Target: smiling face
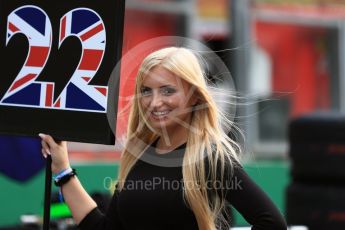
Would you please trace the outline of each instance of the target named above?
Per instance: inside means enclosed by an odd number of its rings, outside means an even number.
[[[140,103],[144,113],[151,127],[158,131],[165,129],[171,132],[183,126],[190,123],[192,111],[192,106],[196,103],[197,99],[194,94],[194,91],[190,84],[181,78],[171,72],[160,66],[156,66],[144,78],[140,90],[141,94],[140,99]]]

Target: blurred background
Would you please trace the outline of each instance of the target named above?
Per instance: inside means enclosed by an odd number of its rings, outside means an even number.
[[[345,0],[126,0],[123,55],[144,41],[161,36],[182,36],[200,41],[216,52],[230,70],[237,92],[242,98],[237,108],[236,121],[245,134],[245,140],[240,140],[246,148],[242,157],[245,169],[248,173],[271,198],[291,225],[304,225],[312,229],[345,229],[345,202],[342,196],[345,191],[345,174],[343,169],[345,154],[345,109]],[[35,147],[37,153],[28,153],[26,143],[11,142],[10,138],[3,137],[0,147],[0,214],[0,229],[17,229],[24,224],[40,222],[43,211],[44,177],[44,163],[39,153],[40,147]],[[117,177],[118,163],[122,145],[110,146],[76,143],[69,143],[70,157],[72,163],[79,171],[80,179],[88,191],[105,207]],[[129,104],[125,98],[133,93],[136,68],[130,65],[123,65],[120,83],[120,94],[124,100],[119,100],[119,112]],[[55,203],[52,207],[52,217],[58,229],[69,229],[73,224],[69,218],[69,210],[62,204]],[[124,135],[127,119],[125,115],[117,118],[117,136]],[[233,210],[233,226],[249,226],[240,214]],[[8,145],[23,146],[24,154],[9,154]],[[135,57],[139,63],[145,55]],[[32,170],[30,175],[25,170]]]

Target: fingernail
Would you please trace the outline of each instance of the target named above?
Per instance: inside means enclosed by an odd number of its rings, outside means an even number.
[[[45,154],[42,155],[44,156],[42,157],[47,158],[47,155]]]
[[[41,133],[37,134],[42,138],[46,137],[45,136],[45,134]]]
[[[44,150],[48,153],[47,154],[51,155],[50,151],[47,149]]]

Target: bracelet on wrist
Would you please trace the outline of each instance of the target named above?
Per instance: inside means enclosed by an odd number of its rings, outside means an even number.
[[[54,184],[59,187],[59,191],[58,195],[59,199],[60,202],[64,202],[64,200],[62,192],[62,185],[66,184],[71,178],[77,175],[76,170],[71,168],[67,168],[67,169],[60,171],[54,178]]]
[[[65,184],[73,177],[77,175],[76,170],[74,169],[69,168],[69,169],[64,170],[63,172],[57,175],[54,179],[54,184],[59,187],[60,187]]]
[[[55,179],[53,180],[58,179],[59,179],[68,174],[72,172],[72,168],[68,167],[70,168],[67,168],[63,170],[62,169],[59,173],[55,174],[53,178]]]

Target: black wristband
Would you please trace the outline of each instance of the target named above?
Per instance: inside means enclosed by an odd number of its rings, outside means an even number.
[[[76,170],[74,169],[71,170],[73,171],[65,175],[59,179],[55,179],[54,182],[55,185],[59,187],[60,187],[65,184],[73,177],[77,175]]]

